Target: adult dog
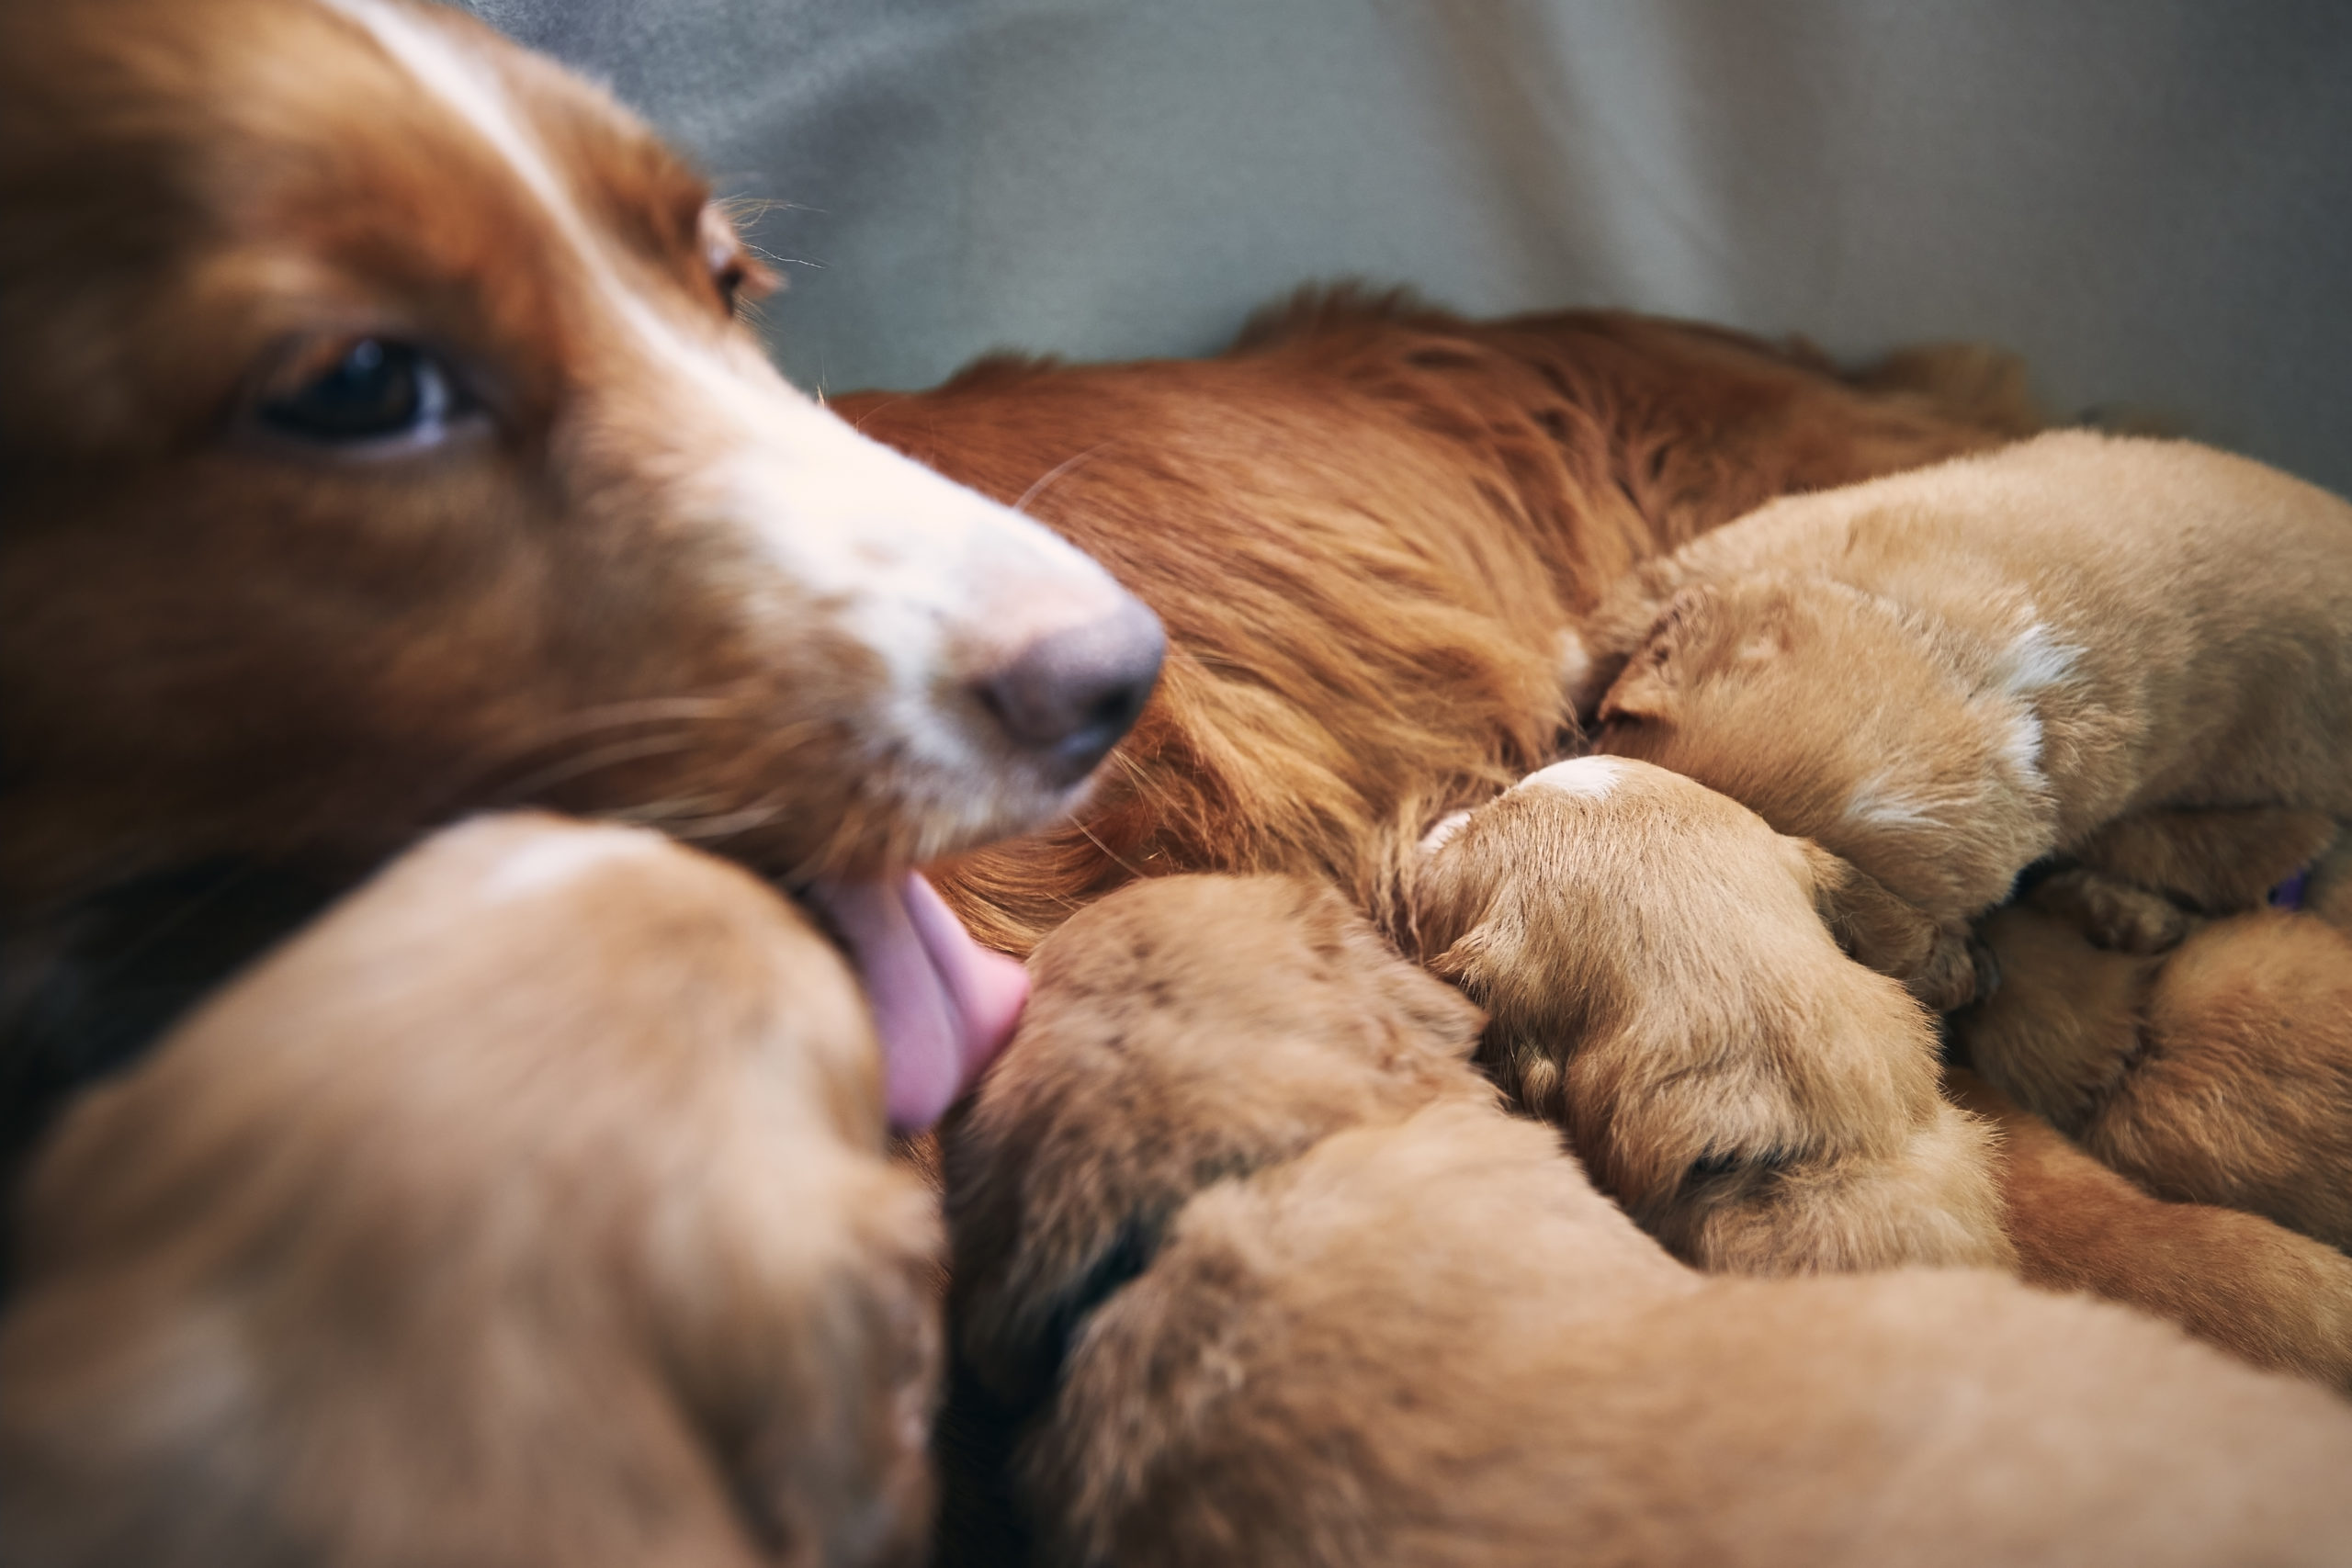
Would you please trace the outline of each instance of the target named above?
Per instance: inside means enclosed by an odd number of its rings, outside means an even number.
[[[933,1117],[1012,1022],[1019,970],[974,949],[909,867],[1064,811],[1147,697],[1161,654],[1158,622],[1096,565],[1044,529],[867,440],[775,377],[738,315],[761,276],[694,175],[602,95],[457,16],[383,0],[115,0],[0,10],[0,763],[1,1170],[49,1132],[12,1199],[20,1270],[0,1337],[0,1500],[10,1562],[890,1560],[922,1539],[934,1224],[918,1189],[881,1165],[883,1124]],[[767,892],[642,832],[615,872],[608,829],[468,828],[429,841],[119,1077],[57,1112],[198,991],[428,829],[483,807],[525,800],[662,825],[809,896],[834,938]],[[835,941],[865,970],[876,1045]]]
[[[2006,383],[1949,355],[1850,382],[1811,357],[1706,330],[1592,314],[1476,327],[1396,302],[1326,299],[1283,313],[1220,361],[1086,371],[993,364],[929,396],[853,405],[870,434],[948,466],[994,502],[898,457],[775,378],[736,316],[763,276],[695,178],[605,97],[458,17],[393,0],[105,0],[0,12],[0,1020],[6,1164],[35,1158],[28,1234],[74,1236],[98,1196],[59,1173],[138,1166],[147,1120],[67,1102],[209,987],[429,829],[486,807],[527,803],[658,825],[808,896],[869,976],[895,1122],[927,1121],[1008,1021],[1010,981],[964,947],[906,868],[1086,808],[1065,830],[956,870],[956,897],[1012,949],[1130,870],[1276,863],[1326,870],[1375,908],[1427,819],[1548,758],[1561,725],[1559,635],[1622,569],[1783,491],[1844,482],[1993,444],[2022,424]],[[377,1065],[459,1077],[437,1115],[471,1126],[482,1204],[447,1169],[411,1209],[393,1140],[332,1145],[337,1120],[269,1066],[267,1015],[299,993],[313,1042],[382,1024],[379,998],[306,964],[320,989],[256,975],[121,1083],[150,1109],[345,1156],[380,1227],[331,1202],[257,1258],[280,1278],[339,1279],[322,1260],[374,1247],[368,1310],[398,1320],[466,1240],[420,1222],[492,1225],[497,1118],[462,1091],[486,1058],[447,1047]],[[641,1297],[643,1261],[500,1233],[552,1291],[616,1309]],[[1167,614],[1186,648],[1141,736],[1092,796],[1087,776],[1141,707],[1161,658],[1159,626],[1108,574],[1001,502],[1023,500]],[[211,1243],[220,1215],[198,1201],[134,1212],[114,1258]],[[635,1030],[590,1005],[599,988],[544,962],[521,981],[553,1018],[600,1040]],[[40,1454],[95,1407],[68,1401],[11,1427],[10,1465]],[[300,1491],[299,1430],[244,1452],[264,1490]],[[439,1385],[485,1432],[517,1391],[492,1379]],[[764,1428],[730,1407],[687,1429],[710,1456]],[[613,1057],[586,1049],[537,1055],[592,1099]],[[345,907],[331,951],[366,950],[385,901]],[[306,1337],[262,1334],[249,1353],[284,1371]],[[817,964],[838,962],[808,924],[770,911]],[[482,1027],[448,996],[402,1017]],[[283,1201],[317,1168],[260,1163]],[[136,1479],[114,1472],[84,1492],[128,1506]],[[334,1314],[353,1302],[291,1292],[288,1311]],[[166,1292],[140,1299],[165,1323],[198,1304]],[[580,1179],[625,1181],[630,1160],[588,1161]],[[288,1550],[333,1556],[351,1540],[328,1530]],[[41,1271],[17,1282],[22,1302],[73,1280]],[[738,1497],[751,1540],[781,1517]],[[833,1122],[851,1142],[877,1135],[862,1111]],[[34,1258],[39,1270],[81,1267],[69,1246]],[[461,1314],[511,1304],[496,1293],[456,1297]],[[553,1137],[569,1100],[531,1100]],[[598,1370],[558,1359],[550,1387]]]

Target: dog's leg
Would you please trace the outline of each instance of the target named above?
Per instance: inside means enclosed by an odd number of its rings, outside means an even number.
[[[91,1092],[63,1116],[28,1178],[19,1290],[0,1326],[0,1504],[11,1564],[462,1562],[487,1564],[866,1561],[921,1540],[930,1486],[923,1453],[938,1362],[935,1207],[918,1181],[888,1164],[872,1028],[848,966],[797,911],[741,873],[646,833],[526,818],[478,821],[428,840],[209,1004],[128,1075]]]
[[[2135,955],[2159,954],[2177,947],[2197,922],[2192,915],[2156,889],[2091,866],[2073,866],[2054,873],[2035,885],[2022,901],[2030,907],[2064,921],[2096,947],[2112,953]]]
[[[2129,893],[2141,889],[2209,916],[2256,908],[2280,884],[2318,859],[2338,834],[2337,823],[2322,812],[2277,807],[2163,808],[2136,813],[2109,824],[2072,852],[2086,875],[2053,877],[2036,892],[2041,900],[2059,899],[2083,918],[2095,941],[2126,951],[2160,951],[2186,935],[2186,924],[2134,907]]]
[[[2149,1195],[1974,1076],[1956,1068],[1947,1076],[1948,1093],[2000,1128],[1999,1177],[2022,1279],[2048,1289],[2086,1292],[2177,1322],[2190,1333],[2260,1366],[2290,1371],[2352,1392],[2352,1258],[2256,1215],[2203,1204],[2166,1202]]]
[[[1952,1048],[1974,1071],[2033,1112],[2075,1134],[2093,1116],[2140,1053],[2143,1007],[2163,960],[2100,949],[2068,920],[2021,903],[2008,907],[1978,922],[1978,933],[1996,962],[2002,983],[1986,1000],[1955,1014],[1950,1023]]]
[[[2324,921],[2280,909],[2235,916],[2206,925],[2166,959],[2147,995],[2141,1025],[2146,1053],[2076,1134],[2086,1147],[2157,1194],[2245,1209],[2336,1247],[2352,1246],[2352,939]]]

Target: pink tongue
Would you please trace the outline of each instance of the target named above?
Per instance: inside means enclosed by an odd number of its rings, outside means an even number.
[[[1022,964],[977,945],[933,888],[917,873],[893,882],[827,884],[816,891],[852,952],[871,1005],[884,1056],[886,1105],[890,1122],[900,1131],[919,1131],[935,1122],[1006,1041],[1026,1000],[1029,978]]]

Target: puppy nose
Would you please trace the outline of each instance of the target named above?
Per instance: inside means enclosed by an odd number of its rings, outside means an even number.
[[[1091,771],[1132,727],[1154,689],[1165,651],[1165,635],[1158,617],[1135,598],[1124,595],[1115,610],[1095,620],[1039,636],[975,685],[979,697],[1018,747],[1044,757],[1051,773],[1060,781],[1074,782]]]

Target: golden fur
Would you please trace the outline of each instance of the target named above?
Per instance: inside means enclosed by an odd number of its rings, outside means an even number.
[[[1954,1030],[1976,1071],[2104,1161],[2159,1196],[2246,1210],[2337,1247],[2352,1247],[2352,936],[2315,915],[2270,909],[2201,923],[2170,953],[2148,955],[2101,950],[2070,920],[2026,903],[1999,911],[1981,926],[2004,976],[1998,993],[1954,1019]]]
[[[1078,366],[996,358],[926,392],[852,394],[833,403],[863,431],[1035,515],[1102,561],[1168,624],[1171,651],[1156,697],[1098,791],[1070,822],[965,859],[942,887],[984,941],[1023,953],[1083,901],[1134,876],[1201,870],[1310,872],[1333,877],[1366,909],[1397,919],[1396,889],[1425,827],[1554,758],[1570,716],[1561,695],[1563,637],[1626,569],[1781,494],[1849,482],[1992,446],[2033,426],[2015,364],[1966,348],[1912,353],[1865,377],[1840,377],[1817,355],[1697,325],[1585,310],[1475,323],[1404,299],[1344,291],[1302,296],[1214,360]]]
[[[1484,1053],[1503,1086],[1529,1111],[1563,1127],[1598,1184],[1679,1257],[1706,1269],[1772,1273],[1885,1268],[1906,1262],[2010,1265],[1984,1126],[1939,1095],[1938,1039],[1928,1018],[1899,984],[1849,959],[1831,931],[1896,904],[1856,871],[1702,785],[1636,761],[1589,758],[1553,765],[1439,832],[1417,875],[1414,912],[1426,962],[1490,1012]]]
[[[1781,501],[1628,576],[1585,629],[1591,670],[1575,691],[1579,712],[1599,718],[1596,750],[1645,758],[1699,778],[1752,806],[1779,829],[1816,839],[1936,918],[1948,936],[1943,953],[1913,984],[1939,1009],[1968,1000],[1975,980],[1962,942],[1967,919],[2002,901],[2025,866],[2052,853],[2096,854],[2098,835],[2152,810],[2256,810],[2252,826],[2284,837],[2274,864],[2290,868],[2333,818],[2352,817],[2352,505],[2271,468],[2189,444],[2061,432],[1999,452],[1828,493]],[[2194,890],[2211,908],[2259,898],[2259,884]],[[2166,866],[2177,876],[2198,859],[2182,854]],[[2139,881],[2140,863],[2107,867]]]
[[[850,970],[796,909],[741,873],[643,831],[508,817],[451,829],[404,858],[202,1010],[141,1066],[77,1104],[33,1171],[23,1199],[23,1275],[0,1334],[0,1506],[11,1568],[243,1563],[725,1564],[916,1562],[930,1516],[924,1442],[937,1382],[936,1220],[922,1185],[888,1161],[873,1041]]]
[[[1334,892],[1286,879],[1181,878],[1124,889],[1073,918],[1037,952],[1038,993],[1022,1032],[945,1139],[960,1342],[984,1380],[1035,1408],[1015,1470],[1050,1562],[1349,1564],[2335,1562],[2352,1551],[2352,1415],[2322,1392],[2246,1369],[2134,1315],[1965,1269],[1778,1280],[1709,1279],[1678,1265],[1591,1187],[1546,1128],[1505,1115],[1470,1063],[1476,1013],[1387,950]]]
[[[2352,1393],[2352,1256],[2254,1214],[2230,1208],[2156,1199],[1966,1070],[1951,1069],[1946,1090],[1999,1130],[1996,1169],[2020,1279],[2050,1290],[2085,1292],[2173,1321],[2196,1336],[2256,1365],[2296,1373]]]

